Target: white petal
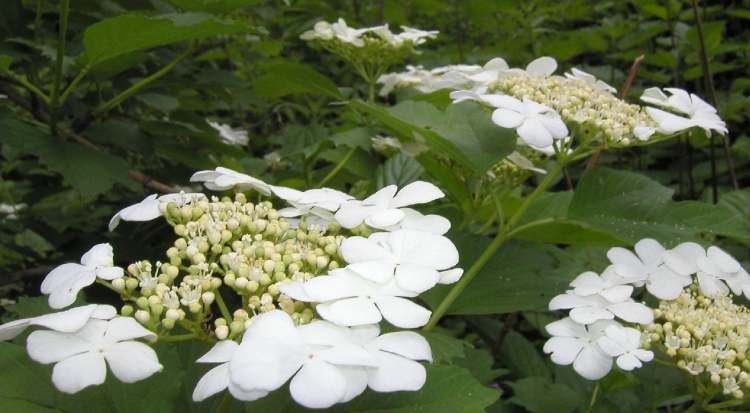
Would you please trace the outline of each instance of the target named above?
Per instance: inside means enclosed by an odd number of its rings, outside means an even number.
[[[295,375],[290,384],[290,392],[293,399],[298,403],[307,408],[327,408],[343,400],[347,395],[347,390],[346,381],[343,375],[334,367],[329,364],[322,361],[314,360],[305,364],[299,372]]]
[[[371,294],[375,284],[347,269],[337,269],[330,272],[331,275],[315,277],[303,284],[304,293],[310,298],[310,301],[322,302],[345,298]]]
[[[229,384],[229,366],[227,362],[213,368],[203,375],[196,385],[192,395],[192,400],[196,402],[202,401],[226,389]]]
[[[597,321],[604,320],[610,320],[614,318],[613,313],[604,308],[591,306],[585,306],[583,307],[577,307],[572,309],[569,314],[570,318],[574,321],[581,324],[591,324]]]
[[[547,340],[544,345],[543,350],[546,354],[551,354],[550,358],[555,364],[562,365],[569,365],[573,363],[583,347],[580,339],[572,337],[565,337],[555,336]]]
[[[729,288],[720,280],[708,274],[702,273],[704,272],[699,272],[697,275],[698,282],[702,293],[707,296],[710,297],[727,295],[729,292]]]
[[[41,330],[32,332],[27,339],[26,345],[27,351],[31,359],[39,363],[48,364],[60,361],[75,355],[85,353],[90,351],[94,348],[91,343],[73,334],[51,331]]]
[[[672,272],[666,268],[661,269],[652,274],[646,285],[647,290],[656,297],[662,300],[675,300],[682,292],[684,285],[682,277]]]
[[[143,343],[132,341],[126,341],[113,344],[104,350],[104,356],[113,374],[121,381],[125,383],[131,383],[139,381],[149,377],[154,374],[161,371],[163,367],[159,362],[155,351],[150,347]]]
[[[292,337],[288,340],[276,340],[259,337],[252,337],[248,339],[246,334],[240,347],[234,354],[230,363],[230,380],[243,390],[248,391],[260,390],[271,391],[278,389],[302,366],[303,360],[299,347],[302,343],[289,340],[299,340],[299,337]]]
[[[646,276],[646,270],[643,264],[637,256],[631,251],[627,249],[619,247],[615,247],[608,250],[607,256],[614,266],[614,270],[623,277],[631,279],[640,279]]]
[[[124,269],[120,267],[100,267],[95,270],[96,276],[101,279],[110,281],[124,276]]]
[[[132,317],[117,317],[109,321],[105,335],[105,338],[110,342],[116,342],[133,339],[142,338],[146,338],[150,340],[155,340],[157,335],[145,328]]]
[[[107,243],[102,243],[94,246],[81,257],[81,264],[87,267],[112,266],[113,264],[113,249],[111,245]]]
[[[463,274],[464,270],[461,268],[455,268],[448,270],[439,272],[439,279],[438,283],[443,284],[452,284],[458,281]]]
[[[381,229],[387,228],[394,225],[398,224],[402,220],[404,216],[403,212],[397,209],[384,209],[374,213],[366,218],[364,222],[371,227]]]
[[[692,275],[698,271],[697,263],[698,257],[706,257],[706,251],[699,244],[692,242],[687,242],[679,245],[673,249],[665,252],[663,257],[666,264],[669,268],[681,275]]]
[[[575,294],[584,296],[595,294],[601,291],[604,286],[604,283],[601,277],[596,272],[588,271],[578,275],[569,285],[574,288]]]
[[[708,258],[718,266],[722,272],[727,273],[735,273],[741,270],[741,266],[735,259],[720,248],[715,246],[708,247],[707,254]]]
[[[625,321],[645,325],[653,322],[653,311],[648,307],[640,303],[631,302],[633,303],[624,302],[626,303],[611,304],[608,309],[619,318]]]
[[[297,327],[303,342],[308,345],[317,346],[324,346],[328,347],[350,342],[350,329],[335,324],[327,321],[320,320],[316,320],[307,324],[301,325]]]
[[[572,319],[566,317],[546,325],[545,329],[549,334],[553,336],[576,337],[584,337],[587,333],[586,328],[582,325],[573,321]]]
[[[252,401],[257,400],[266,396],[270,393],[269,392],[260,390],[245,390],[241,388],[234,383],[229,381],[228,389],[231,395],[236,399],[242,401]]]
[[[643,93],[640,98],[643,101],[647,103],[654,104],[659,106],[663,106],[667,104],[667,100],[668,98],[659,88],[655,87],[647,88]]]
[[[370,261],[378,261],[387,259],[391,256],[385,249],[372,240],[370,239],[357,236],[350,237],[343,241],[340,248],[342,256],[346,262],[351,263]]]
[[[316,310],[321,317],[336,324],[344,326],[352,326],[378,323],[382,318],[380,313],[372,301],[372,300],[366,297],[354,297],[317,304]]]
[[[358,262],[349,265],[345,268],[368,280],[378,283],[384,283],[389,281],[393,278],[396,267],[394,264],[388,261],[369,261],[365,262]]]
[[[215,344],[208,352],[195,361],[198,363],[225,363],[231,360],[232,356],[239,346],[239,344],[232,340],[222,340]]]
[[[11,321],[0,325],[0,341],[10,340],[14,338],[18,335],[28,327],[31,319],[28,318],[24,319],[20,319]]]
[[[426,380],[426,372],[424,367],[419,363],[387,352],[379,351],[375,354],[377,356],[379,368],[368,370],[368,386],[373,390],[379,392],[410,391],[415,391],[421,389]]]
[[[565,293],[567,294],[560,294],[554,297],[553,298],[548,305],[549,310],[553,311],[563,309],[569,309],[582,306],[591,306],[593,302],[591,298],[584,297],[573,294]]]
[[[494,110],[491,116],[492,121],[499,126],[506,128],[517,128],[522,125],[527,116],[514,110],[502,108]]]
[[[440,277],[438,271],[433,268],[410,264],[402,264],[396,267],[395,277],[399,287],[419,294],[428,290],[436,285]]]
[[[551,57],[546,56],[542,56],[534,60],[527,65],[526,70],[527,73],[533,76],[537,76],[544,77],[548,76],[555,72],[557,68],[557,63],[555,59]]]
[[[367,206],[358,201],[351,201],[343,204],[342,205],[335,215],[336,221],[345,228],[353,228],[361,224],[367,217],[380,210],[381,208],[377,206]]]
[[[396,354],[414,360],[419,360],[432,361],[432,354],[430,346],[426,339],[417,333],[409,331],[400,331],[382,335],[373,340],[368,346],[381,350]]]
[[[635,250],[639,258],[647,265],[652,265],[661,264],[663,261],[663,255],[665,251],[664,247],[658,242],[652,239],[647,238],[639,241],[635,244]]]
[[[316,353],[316,357],[326,362],[336,366],[365,367],[377,367],[376,361],[371,352],[359,345],[348,343],[340,343],[333,347]]]
[[[458,263],[459,257],[458,251],[456,247],[448,238],[443,236],[420,231],[408,230],[397,230],[389,234],[388,238],[388,242],[392,249],[394,255],[398,257],[401,263],[412,263],[418,265],[431,267],[440,270],[448,269],[453,267]]]
[[[541,123],[533,119],[528,118],[518,127],[517,132],[523,141],[532,146],[539,147],[546,147],[553,144],[553,136]]]
[[[659,130],[668,133],[674,133],[691,128],[695,125],[693,121],[687,118],[681,117],[665,111],[647,106],[646,111],[659,126]]]
[[[368,378],[367,373],[368,369],[366,368],[357,367],[337,366],[337,370],[343,375],[346,383],[346,389],[345,394],[339,402],[342,403],[346,403],[364,392],[367,387]]]
[[[374,300],[382,315],[388,322],[397,327],[404,328],[417,328],[425,325],[429,320],[431,313],[432,312],[409,300],[398,297],[379,297]]]
[[[612,365],[612,358],[601,352],[598,347],[594,345],[591,345],[584,348],[576,359],[573,365],[575,371],[588,380],[598,380],[605,376],[611,369]]]
[[[547,131],[551,134],[554,139],[562,139],[567,137],[569,133],[567,127],[558,114],[554,113],[555,114],[548,114],[544,116],[539,116],[535,117]]]
[[[93,304],[85,306],[75,307],[62,312],[53,313],[35,317],[29,320],[29,325],[36,325],[60,332],[72,333],[81,329],[88,321],[92,316],[105,315],[110,314],[100,314],[104,311],[115,309],[110,306],[101,306],[109,309],[104,310],[99,310],[100,305]]]
[[[59,391],[70,394],[73,394],[87,387],[104,383],[106,376],[106,367],[104,359],[101,354],[95,353],[83,353],[66,359],[61,361],[54,366],[52,374],[52,382]]]
[[[445,195],[438,187],[431,183],[423,181],[415,181],[403,187],[393,198],[390,203],[390,206],[394,208],[399,208],[411,205],[428,203],[437,199],[443,198]]]
[[[451,226],[451,224],[449,220],[439,215],[423,215],[417,211],[409,208],[402,208],[401,210],[405,215],[400,224],[401,228],[428,232],[435,234],[442,235],[448,232]]]
[[[379,206],[383,208],[387,207],[390,203],[394,197],[397,191],[397,185],[389,185],[382,188],[362,201],[363,204],[368,205]]]
[[[623,354],[617,358],[616,363],[622,370],[627,371],[631,371],[637,368],[642,367],[642,362],[632,354]]]
[[[606,354],[612,357],[616,357],[621,355],[627,352],[627,349],[619,342],[613,338],[608,336],[603,336],[598,339],[597,343],[602,351]]]
[[[50,272],[46,276],[42,282],[40,290],[42,294],[49,294],[57,290],[64,288],[64,286],[70,284],[72,279],[76,278],[83,272],[89,271],[85,266],[74,263],[66,263],[55,268]]]
[[[611,303],[616,303],[624,301],[630,298],[634,289],[633,285],[618,285],[601,291],[600,295],[604,298]]]

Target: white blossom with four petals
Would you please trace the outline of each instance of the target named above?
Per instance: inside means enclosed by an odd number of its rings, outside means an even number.
[[[667,96],[661,89],[653,87],[645,90],[641,97],[642,101],[662,107],[687,116],[683,117],[652,107],[646,108],[647,112],[659,126],[659,131],[666,133],[674,133],[694,127],[703,128],[709,136],[712,130],[724,136],[728,132],[725,122],[718,116],[716,108],[706,102],[696,95],[678,88],[664,88],[671,95]]]
[[[605,329],[609,326],[618,324],[612,321],[600,321],[588,326],[577,323],[570,318],[565,318],[548,324],[545,328],[552,337],[544,344],[543,351],[548,354],[554,363],[560,365],[573,365],[574,370],[583,377],[590,380],[598,380],[605,376],[612,369],[612,356],[606,355],[597,342],[604,334]]]
[[[641,332],[636,329],[612,324],[606,327],[604,336],[600,337],[597,342],[604,353],[612,357],[616,357],[616,363],[622,370],[629,371],[643,366],[642,362],[650,362],[654,357],[654,352],[641,348]]]
[[[46,314],[34,317],[14,320],[0,325],[0,341],[10,340],[14,338],[27,328],[33,326],[43,327],[50,330],[66,333],[72,333],[79,330],[91,319],[108,320],[114,318],[117,314],[116,309],[109,305],[104,305],[91,304],[83,306],[76,307],[60,312]]]
[[[497,108],[492,114],[492,121],[503,128],[514,128],[522,140],[530,146],[536,148],[546,148],[552,146],[555,141],[568,137],[568,129],[556,111],[549,107],[535,102],[527,98],[522,101],[508,95],[490,95],[483,98],[493,106]]]
[[[636,323],[644,325],[650,324],[654,320],[653,311],[649,307],[641,303],[636,302],[629,298],[625,300],[616,302],[611,302],[597,294],[585,296],[576,295],[572,290],[567,293],[556,296],[549,302],[549,309],[553,311],[562,309],[570,310],[569,317],[577,323],[584,324],[592,324],[602,320],[612,320],[616,317],[627,322]]]
[[[200,402],[222,391],[227,390],[235,399],[243,401],[253,401],[268,395],[268,391],[256,390],[245,391],[232,381],[229,369],[229,363],[239,347],[237,342],[230,340],[224,340],[217,343],[204,355],[195,362],[200,363],[220,363],[218,366],[214,367],[204,374],[198,382],[193,392],[192,397],[193,401]]]

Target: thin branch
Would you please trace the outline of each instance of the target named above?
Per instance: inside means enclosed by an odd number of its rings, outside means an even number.
[[[713,81],[706,47],[703,26],[703,22],[699,10],[698,0],[691,1],[697,28],[700,47],[700,57],[705,87],[708,94],[715,108],[719,109],[717,96]],[[729,171],[733,187],[736,191],[739,189],[734,163],[731,153],[728,137],[724,137],[722,140]],[[712,182],[714,193],[713,195],[714,203],[718,202],[718,185],[717,181],[715,159],[713,151],[713,135],[711,141]]]
[[[645,57],[644,55],[640,55],[634,59],[630,69],[627,77],[623,85],[618,94],[621,99],[624,99],[628,94],[633,83],[635,79],[639,68],[641,64]]]

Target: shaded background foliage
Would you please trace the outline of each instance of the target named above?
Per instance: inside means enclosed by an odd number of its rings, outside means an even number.
[[[402,185],[425,175],[449,185],[429,163],[401,154],[386,156],[373,151],[369,138],[380,132],[394,132],[392,114],[413,127],[433,127],[444,136],[454,134],[443,94],[421,97],[408,90],[378,101],[381,105],[409,102],[409,109],[378,113],[340,103],[366,94],[366,87],[337,57],[309,48],[298,36],[315,22],[343,17],[355,27],[385,23],[440,30],[441,34],[409,62],[429,67],[460,63],[481,64],[498,55],[517,67],[542,54],[557,58],[563,70],[574,66],[591,72],[619,89],[636,57],[644,56],[628,96],[634,100],[646,86],[662,85],[680,86],[711,100],[701,65],[699,39],[690,0],[583,1],[381,0],[377,1],[269,0],[72,0],[65,47],[60,56],[58,1],[5,0],[0,17],[0,203],[28,205],[16,212],[0,215],[0,292],[8,319],[41,311],[43,300],[23,297],[37,295],[39,278],[57,263],[75,259],[93,243],[112,241],[122,264],[141,256],[155,259],[168,230],[156,223],[121,226],[116,234],[104,232],[111,214],[155,191],[184,188],[192,171],[222,165],[255,175],[273,183],[301,187],[316,185],[346,156],[352,156],[327,184],[360,196],[392,182]],[[592,387],[567,368],[554,367],[541,353],[542,326],[554,318],[544,312],[547,301],[583,269],[603,269],[605,245],[631,244],[643,236],[655,236],[668,243],[705,236],[720,239],[736,255],[747,259],[749,194],[744,188],[750,172],[749,94],[750,1],[710,1],[701,10],[717,105],[730,130],[731,159],[721,143],[700,135],[599,157],[600,168],[581,178],[584,166],[567,171],[575,192],[562,181],[527,218],[555,217],[553,225],[530,227],[496,255],[449,312],[455,314],[428,335],[437,359],[422,395],[362,396],[347,411],[517,411],[554,412],[585,411]],[[169,372],[130,389],[113,382],[73,398],[58,395],[50,388],[29,396],[26,385],[47,381],[48,369],[22,361],[18,346],[3,343],[0,354],[2,372],[24,370],[24,377],[0,373],[0,404],[4,411],[74,411],[77,404],[93,399],[103,410],[122,409],[118,402],[152,394],[140,411],[164,411],[174,408],[210,411],[212,402],[186,406],[187,395],[200,372],[188,368],[202,349],[184,348],[164,360]],[[685,394],[677,373],[656,365],[634,374],[612,373],[603,383],[602,399],[595,411],[644,411],[679,405]],[[461,229],[452,234],[467,267],[490,239],[473,229],[488,214],[486,205],[471,202],[455,187],[444,210]],[[248,130],[251,142],[245,147],[224,143],[206,119]],[[248,411],[295,409],[282,394],[246,407]],[[435,307],[446,290],[436,290],[424,299]],[[680,200],[710,201],[716,191],[720,207]],[[108,300],[106,292],[92,289],[89,299]],[[497,158],[469,159],[490,166]]]

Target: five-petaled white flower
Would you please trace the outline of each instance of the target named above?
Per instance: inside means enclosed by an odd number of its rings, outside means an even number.
[[[664,88],[671,95],[668,96],[658,88],[648,88],[641,97],[642,101],[662,107],[687,116],[687,118],[652,107],[646,108],[647,113],[658,123],[660,132],[673,133],[694,127],[703,128],[709,136],[712,130],[724,135],[728,132],[725,122],[719,117],[715,108],[696,95],[678,88]]]
[[[605,82],[597,78],[593,75],[581,70],[572,67],[571,72],[566,72],[565,75],[566,78],[571,79],[580,80],[586,83],[595,89],[615,94],[617,91],[616,89]]]
[[[415,293],[399,288],[394,279],[382,284],[371,281],[360,276],[347,269],[337,269],[331,271],[329,275],[315,277],[304,283],[289,283],[281,286],[281,292],[296,300],[317,303],[316,312],[324,319],[343,326],[356,326],[379,323],[384,317],[392,325],[402,328],[416,328],[425,325],[431,316],[431,311],[403,297],[416,297]]]
[[[492,113],[492,121],[499,126],[506,128],[514,128],[522,140],[530,146],[536,148],[546,148],[552,146],[555,140],[560,140],[568,136],[568,129],[556,111],[549,107],[525,98],[521,101],[513,97],[505,95],[490,95],[482,98],[497,109]]]
[[[655,240],[646,238],[636,243],[635,248],[635,253],[627,249],[619,247],[612,248],[607,252],[607,256],[612,263],[614,271],[621,276],[639,286],[645,284],[648,291],[659,299],[672,300],[677,298],[681,293],[683,288],[692,283],[692,278],[688,275],[681,274],[672,270],[664,261],[665,248]]]
[[[108,321],[96,319],[91,319],[78,331],[71,333],[43,330],[32,332],[27,339],[27,351],[32,359],[43,364],[55,363],[52,374],[52,381],[56,388],[65,393],[75,393],[89,386],[102,384],[105,380],[108,365],[114,375],[122,382],[131,383],[144,379],[162,370],[163,366],[159,362],[155,351],[147,345],[133,340],[141,338],[155,339],[156,335],[143,327],[134,319],[129,317],[117,317]]]
[[[628,280],[616,274],[610,266],[601,276],[591,271],[585,272],[576,277],[570,284],[573,289],[574,294],[581,296],[599,295],[610,302],[621,302],[626,300],[631,297],[634,287],[630,285]]]
[[[362,201],[353,200],[343,203],[335,215],[337,222],[346,228],[353,228],[364,223],[374,228],[383,229],[396,225],[404,218],[405,214],[402,208],[412,205],[427,203],[443,197],[444,193],[433,184],[422,181],[415,181],[398,190],[396,185],[386,186]]]
[[[377,283],[386,283],[394,279],[398,287],[407,291],[419,294],[435,286],[441,279],[441,271],[450,269],[458,263],[459,256],[455,245],[446,237],[426,232],[410,230],[397,230],[393,232],[384,232],[374,233],[367,238],[361,237],[349,237],[341,244],[341,254],[348,264],[348,269],[367,279]]]
[[[72,333],[79,330],[91,319],[109,320],[117,315],[116,309],[109,305],[104,305],[90,304],[85,306],[75,307],[64,311],[28,318],[14,320],[4,324],[0,325],[0,341],[9,340],[13,339],[29,326],[37,326],[64,333]]]
[[[347,402],[363,392],[367,385],[368,379],[366,367],[377,367],[377,359],[362,346],[354,343],[347,329],[324,321],[317,321],[297,327],[287,313],[279,310],[273,310],[255,317],[243,336],[242,341],[229,362],[230,380],[244,391],[272,391],[279,388],[291,378],[290,391],[292,398],[300,404],[309,408],[326,408],[338,403]]]
[[[340,208],[343,203],[353,199],[351,195],[342,192],[331,188],[322,188],[303,191],[285,187],[276,186],[272,186],[271,189],[276,196],[288,202],[292,206],[279,210],[279,215],[286,218],[290,218],[307,217],[311,224],[327,224],[335,221],[334,213]]]
[[[378,27],[361,29],[356,29],[349,27],[343,18],[340,18],[334,23],[330,27],[335,37],[342,42],[351,44],[356,47],[364,47],[364,42],[361,36],[364,33],[378,29]]]
[[[41,292],[49,297],[49,306],[55,309],[63,308],[73,303],[81,289],[94,283],[97,278],[111,280],[124,276],[124,269],[114,266],[113,251],[112,246],[106,242],[94,246],[81,257],[81,264],[71,263],[62,264],[54,269],[46,276],[41,285]]]
[[[617,302],[611,302],[597,294],[585,296],[576,295],[572,290],[567,293],[556,296],[549,302],[549,310],[571,309],[569,315],[571,319],[577,323],[584,324],[591,324],[601,320],[612,320],[616,317],[628,322],[637,323],[645,325],[652,323],[654,318],[652,309],[642,303],[638,303],[629,298],[625,300]]]
[[[239,346],[237,342],[230,340],[224,340],[217,343],[204,355],[195,362],[200,363],[221,363],[203,375],[196,385],[192,397],[193,401],[200,402],[215,394],[228,389],[230,393],[235,399],[243,401],[252,401],[266,396],[269,391],[255,390],[245,391],[232,381],[229,369],[229,363]]]
[[[551,356],[551,360],[558,365],[568,365],[572,364],[575,371],[586,379],[593,380],[602,379],[612,368],[612,358],[602,351],[598,343],[598,339],[603,336],[605,328],[618,323],[611,321],[600,321],[588,326],[580,325],[568,317],[548,324],[545,328],[552,337],[544,344],[543,351]]]
[[[396,34],[396,38],[403,42],[404,41],[408,41],[416,45],[421,45],[425,43],[428,39],[435,39],[440,32],[436,30],[430,30],[428,31],[401,25],[402,32],[397,35]]]
[[[233,188],[246,189],[253,189],[264,195],[271,195],[271,186],[259,179],[245,174],[240,173],[224,167],[218,167],[213,170],[198,171],[190,177],[190,182],[203,182],[206,188],[215,191],[225,191]]]
[[[178,193],[161,195],[153,194],[148,196],[140,202],[129,206],[117,212],[111,219],[108,225],[108,229],[112,231],[119,225],[120,221],[128,221],[139,222],[150,221],[159,217],[163,214],[163,205],[173,201],[178,208],[192,201],[207,198],[203,193]]]
[[[207,119],[207,123],[214,129],[219,132],[219,134],[223,142],[230,145],[237,145],[242,146],[247,145],[249,140],[247,131],[239,129],[233,129],[230,125],[213,122]]]
[[[604,353],[612,357],[616,357],[616,364],[623,370],[628,371],[642,367],[642,362],[648,362],[652,360],[654,356],[653,352],[641,348],[641,332],[636,329],[613,324],[604,329],[605,335],[598,339],[599,346]]]

